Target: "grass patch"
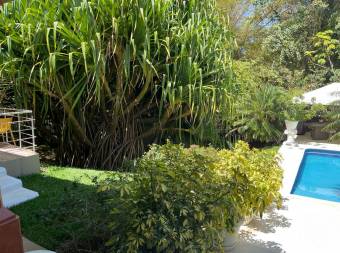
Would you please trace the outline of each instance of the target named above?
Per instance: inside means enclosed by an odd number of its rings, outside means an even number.
[[[109,177],[114,177],[115,172],[105,172],[101,171],[70,168],[50,167],[45,167],[41,174],[34,175],[21,178],[25,187],[35,191],[39,192],[40,196],[36,199],[12,208],[13,212],[20,216],[23,233],[28,238],[46,248],[60,252],[86,252],[102,252],[106,252],[105,244],[107,233],[106,217],[108,216],[110,205],[105,204],[105,196],[101,193],[97,193],[96,182]]]
[[[277,153],[278,153],[279,150],[281,146],[280,145],[277,145],[273,146],[267,146],[261,149],[271,151]]]

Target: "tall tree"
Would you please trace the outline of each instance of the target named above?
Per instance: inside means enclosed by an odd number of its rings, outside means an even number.
[[[305,1],[295,0],[289,6],[290,11],[278,17],[278,23],[268,29],[268,35],[265,40],[263,45],[267,55],[266,60],[271,61],[274,67],[282,70],[286,69],[290,73],[291,79],[286,81],[292,86],[302,86],[309,85],[314,86],[331,81],[326,72],[317,72],[310,66],[308,57],[306,54],[307,51],[313,48],[313,37],[319,32],[335,28],[337,12],[339,14],[339,4],[332,0],[327,1],[315,0]]]
[[[261,52],[261,44],[265,36],[265,34],[268,28],[277,22],[279,16],[286,12],[287,5],[287,1],[279,0],[217,0],[219,7],[227,18],[230,29],[234,32],[238,45],[238,49],[235,56],[240,59],[242,58],[247,59],[256,59]]]

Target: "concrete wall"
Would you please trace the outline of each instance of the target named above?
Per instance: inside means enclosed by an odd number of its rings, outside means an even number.
[[[20,149],[16,149],[13,151],[7,151],[5,152],[0,150],[0,167],[5,167],[7,170],[7,174],[11,176],[17,177],[38,173],[40,172],[40,163],[38,154],[34,152],[25,150],[22,153]]]

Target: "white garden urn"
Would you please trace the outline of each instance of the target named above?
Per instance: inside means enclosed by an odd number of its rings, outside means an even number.
[[[284,132],[287,136],[287,141],[284,143],[289,144],[295,144],[295,140],[297,137],[297,129],[298,121],[285,120],[286,128],[285,132]]]
[[[223,246],[223,252],[227,253],[233,250],[239,241],[239,234],[242,223],[243,225],[243,220],[235,225],[234,232],[229,232],[225,229],[222,230]]]

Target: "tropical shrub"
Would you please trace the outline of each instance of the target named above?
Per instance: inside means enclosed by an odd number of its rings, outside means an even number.
[[[118,182],[110,183],[109,181],[102,186],[103,190],[111,189],[113,211],[111,217],[111,224],[112,238],[109,243],[114,252],[218,252],[221,244],[221,231],[224,227],[229,231],[233,231],[236,224],[243,220],[246,216],[261,214],[273,203],[280,204],[281,197],[279,193],[282,177],[282,172],[274,155],[268,151],[251,150],[247,144],[239,141],[233,150],[217,150],[213,148],[194,147],[186,148],[182,146],[169,143],[162,146],[155,145],[137,162],[136,172],[128,176],[122,176]]]
[[[229,177],[234,206],[237,211],[235,216],[227,216],[227,228],[249,216],[258,215],[262,216],[266,209],[273,204],[280,208],[281,204],[281,195],[279,191],[282,185],[282,179],[283,175],[282,170],[279,165],[279,158],[275,152],[266,150],[250,149],[249,145],[243,141],[239,141],[232,150],[223,150],[219,152],[221,165],[218,167],[226,172]]]
[[[284,112],[285,118],[286,120],[297,121],[305,121],[313,119],[321,120],[327,116],[327,107],[319,103],[315,103],[315,101],[312,101],[312,104],[308,104],[302,101],[301,100],[302,97],[294,96],[287,96],[287,100],[285,106],[286,107]]]
[[[290,99],[289,102],[287,102],[286,108],[284,113],[285,115],[285,119],[293,121],[302,121],[311,119],[314,115],[314,113],[311,109],[309,105],[303,102],[296,100],[297,101],[293,101],[293,99]]]
[[[247,93],[240,97],[236,107],[237,117],[234,123],[235,129],[241,134],[243,139],[250,142],[260,142],[262,143],[279,142],[282,138],[284,126],[284,113],[286,106],[287,97],[283,89],[269,85],[265,85]]]
[[[329,131],[332,134],[331,137],[332,140],[339,139],[340,137],[340,101],[339,101],[337,102],[336,102],[330,106],[330,111],[327,116],[330,122],[326,127],[325,130]]]
[[[206,149],[195,147],[186,150],[183,146],[169,143],[162,146],[153,145],[150,151],[138,161],[136,173],[126,177],[122,177],[119,183],[104,185],[103,189],[112,188],[113,194],[113,209],[111,219],[112,240],[108,243],[112,246],[113,252],[215,252],[220,243],[219,230],[224,227],[225,212],[229,210],[229,215],[233,216],[233,206],[229,204],[231,195],[227,194],[229,190],[228,181],[215,173],[214,164],[218,161],[217,150],[210,148]]]
[[[314,103],[310,108],[310,113],[309,111],[310,118],[315,119],[321,122],[322,121],[328,121],[329,119],[329,115],[328,106],[322,105],[324,104]]]
[[[243,92],[250,92],[254,89],[258,88],[264,84],[274,84],[274,86],[278,86],[282,87],[285,85],[281,81],[282,78],[276,69],[273,68],[252,60],[244,61],[238,60],[233,61],[233,70],[235,77],[235,81],[239,90],[239,92],[235,94],[236,96]]]
[[[76,0],[72,1],[38,0],[14,0],[5,4],[0,11],[0,76],[13,83],[18,106],[32,107],[35,111],[36,123],[43,140],[57,149],[57,158],[60,163],[105,168],[112,168],[126,159],[130,159],[142,154],[145,146],[154,141],[161,141],[164,136],[173,136],[179,139],[193,140],[198,143],[205,137],[211,144],[220,139],[207,136],[217,137],[215,123],[228,118],[229,99],[228,94],[233,87],[230,67],[233,38],[217,11],[214,0],[191,1],[169,0],[130,0]],[[226,110],[226,117],[220,117],[217,113]]]
[[[305,54],[310,57],[311,62],[319,68],[325,68],[325,69],[329,68],[331,75],[335,75],[335,64],[338,60],[340,56],[340,41],[334,37],[337,35],[331,30],[327,30],[323,32],[318,32],[313,38],[313,49],[315,50],[308,51],[307,50]]]

